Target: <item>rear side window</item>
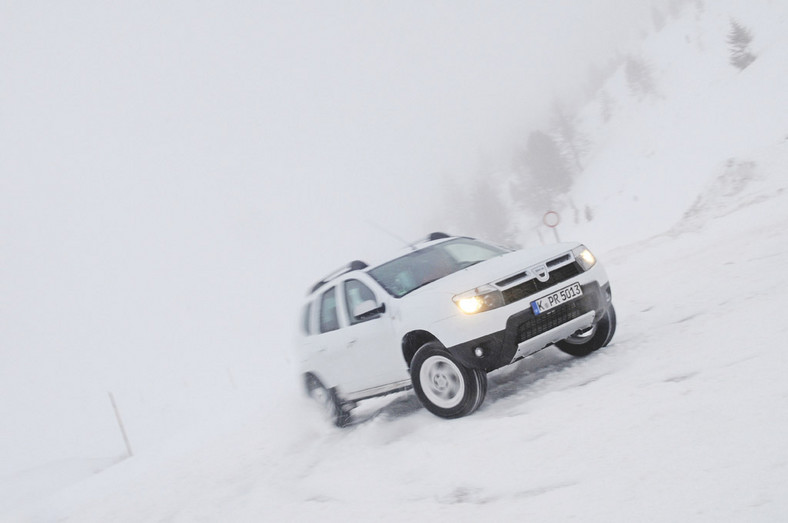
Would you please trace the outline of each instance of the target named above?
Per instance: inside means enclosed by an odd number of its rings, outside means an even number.
[[[310,323],[312,307],[312,301],[305,306],[303,310],[302,323],[302,329],[304,333],[308,335],[312,334],[310,327]]]
[[[336,304],[336,297],[335,288],[331,288],[331,289],[322,294],[320,301],[320,332],[323,333],[339,329],[339,327]]]

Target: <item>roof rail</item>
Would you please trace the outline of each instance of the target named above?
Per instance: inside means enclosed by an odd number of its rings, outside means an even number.
[[[366,263],[360,260],[353,260],[353,261],[326,276],[309,289],[308,294],[312,294],[321,287],[336,278],[348,272],[357,270],[361,270],[368,267]]]

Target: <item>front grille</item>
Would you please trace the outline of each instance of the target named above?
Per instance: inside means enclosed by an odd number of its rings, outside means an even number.
[[[505,304],[509,304],[517,301],[549,288],[580,274],[581,270],[576,263],[572,263],[549,272],[549,280],[542,282],[535,278],[524,282],[511,288],[502,291]]]
[[[522,272],[509,277],[496,283],[499,287],[504,287],[514,282],[527,277],[527,272]]]
[[[594,305],[595,299],[593,295],[585,295],[580,298],[561,305],[544,313],[531,317],[517,327],[517,343],[521,343],[540,334],[544,333],[578,317],[594,309]]]
[[[546,266],[549,268],[560,264],[565,262],[569,260],[570,256],[569,255],[569,253],[558,258],[553,259],[547,262]]]

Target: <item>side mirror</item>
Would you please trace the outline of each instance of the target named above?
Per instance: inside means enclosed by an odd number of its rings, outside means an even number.
[[[369,319],[385,312],[385,303],[378,305],[374,300],[367,300],[357,305],[353,310],[353,315],[355,319],[360,320]]]

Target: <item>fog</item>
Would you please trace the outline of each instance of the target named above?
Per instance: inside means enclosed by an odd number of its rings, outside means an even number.
[[[447,225],[436,211],[446,205],[440,181],[465,176],[483,155],[502,156],[544,118],[553,100],[580,97],[590,65],[603,63],[635,41],[651,23],[647,3],[601,0],[582,2],[127,2],[0,2],[0,264],[0,395],[0,411],[19,439],[49,429],[44,412],[79,410],[82,401],[96,391],[145,389],[215,381],[214,371],[233,382],[290,379],[280,368],[286,362],[299,301],[312,281],[352,258],[376,258],[400,247],[397,237],[412,240]]]

